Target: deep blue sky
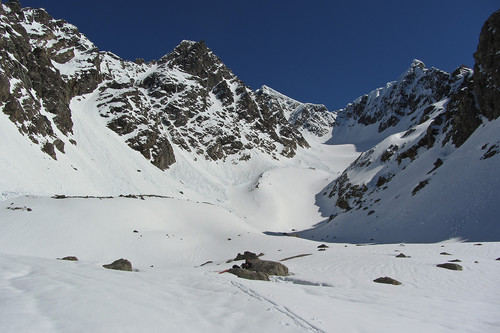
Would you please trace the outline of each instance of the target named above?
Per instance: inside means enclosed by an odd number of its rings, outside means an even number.
[[[387,1],[269,0],[191,0],[157,1],[99,0],[73,1],[39,0],[20,0],[23,7],[44,7],[54,18],[61,18],[75,25],[101,50],[110,51],[125,59],[143,58],[147,60],[158,59],[169,52],[184,39],[204,41],[238,77],[255,90],[265,84],[299,101],[325,104],[331,111],[341,108],[359,96],[398,78],[409,66],[413,59],[420,59],[428,66],[452,71],[462,64],[472,67],[474,63],[472,55],[476,48],[481,27],[490,14],[500,8],[499,0],[453,0]]]

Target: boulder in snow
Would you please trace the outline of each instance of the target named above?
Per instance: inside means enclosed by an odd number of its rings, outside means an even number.
[[[75,256],[65,256],[67,257],[59,258],[57,259],[59,260],[74,261],[78,261],[78,258]]]
[[[128,271],[132,271],[132,267],[131,262],[125,259],[119,259],[112,262],[114,263],[103,265],[104,268],[116,270]]]
[[[373,281],[373,282],[380,283],[396,285],[401,285],[401,282],[398,281],[392,278],[388,277],[381,277],[374,280]]]
[[[451,270],[457,270],[461,271],[462,270],[462,266],[458,264],[452,263],[445,263],[443,264],[438,264],[437,267],[439,267]]]
[[[264,272],[252,271],[247,269],[243,269],[238,267],[239,268],[232,268],[227,271],[241,278],[252,280],[258,280],[269,281],[269,276],[265,273]]]
[[[254,253],[249,251],[245,251],[243,254],[239,253],[238,254],[234,260],[235,261],[250,259],[256,259],[259,257]]]

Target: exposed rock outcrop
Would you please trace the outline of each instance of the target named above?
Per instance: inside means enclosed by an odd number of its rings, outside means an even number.
[[[262,280],[269,281],[269,276],[286,276],[289,274],[288,267],[278,262],[257,259],[247,259],[243,269],[237,266],[236,266],[228,270],[228,272],[242,278],[254,280]]]
[[[474,72],[474,90],[481,113],[490,120],[500,117],[500,25],[500,9],[490,16],[483,26],[480,36],[479,43],[477,50],[474,54],[475,61]]]
[[[132,271],[132,264],[126,259],[119,259],[117,260],[116,260],[110,264],[106,264],[102,266],[105,268],[115,270],[128,271]]]

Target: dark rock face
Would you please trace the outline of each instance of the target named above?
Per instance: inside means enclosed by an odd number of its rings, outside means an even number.
[[[462,89],[451,97],[446,115],[449,129],[445,143],[450,139],[456,147],[460,147],[483,122],[481,118],[483,116],[490,120],[497,119],[500,115],[500,34],[497,32],[500,27],[500,10],[491,15],[482,27],[477,50],[474,54],[475,62],[473,76],[466,81]]]
[[[17,126],[20,132],[30,138],[33,143],[40,145],[42,150],[56,160],[55,147],[59,152],[64,153],[64,142],[73,132],[73,125],[69,103],[71,98],[82,92],[93,91],[99,82],[98,70],[95,63],[86,70],[82,70],[78,77],[70,78],[62,75],[55,64],[70,61],[73,57],[76,50],[89,53],[90,58],[98,59],[97,49],[89,42],[84,44],[85,39],[76,28],[61,20],[53,20],[43,9],[21,9],[19,2],[10,2],[6,5],[11,11],[3,11],[0,26],[0,88],[0,106],[3,106],[3,111]]]
[[[460,271],[463,270],[462,266],[458,264],[452,263],[443,263],[445,264],[441,264],[435,265],[438,267],[447,269],[452,270],[456,270]]]
[[[127,271],[132,271],[132,265],[129,260],[123,259],[119,259],[110,264],[103,265],[104,268],[116,270]]]
[[[483,26],[480,36],[479,43],[477,51],[474,55],[475,60],[474,73],[474,91],[476,94],[478,103],[482,114],[490,120],[498,118],[500,115],[500,27],[500,9],[490,16]]]
[[[392,278],[388,277],[381,277],[376,279],[372,282],[387,284],[396,285],[401,285],[401,282],[398,281]]]

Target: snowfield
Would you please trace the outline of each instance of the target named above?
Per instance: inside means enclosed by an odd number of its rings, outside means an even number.
[[[322,105],[298,102],[266,86],[252,92],[203,43],[185,41],[155,64],[125,61],[109,52],[101,52],[73,26],[63,23],[39,24],[46,15],[28,8],[19,16],[3,5],[0,26],[7,46],[1,67],[0,140],[0,333],[137,332],[302,332],[500,332],[500,223],[500,136],[500,118],[475,119],[482,124],[470,135],[468,115],[458,106],[471,102],[473,71],[462,67],[450,75],[416,60],[398,80],[361,97],[341,110],[331,113]],[[224,271],[238,263],[232,259],[247,250],[262,255],[262,259],[284,262],[291,274],[266,281],[244,280]],[[103,266],[121,258],[131,260],[133,272],[107,270]],[[25,62],[35,58],[40,72],[30,77]],[[399,285],[374,283],[380,277],[396,279]],[[37,77],[59,71],[60,75],[45,82]],[[449,270],[436,265],[454,262],[461,270]],[[52,50],[62,56],[43,65]],[[41,88],[41,84],[52,84],[50,94]],[[456,143],[454,134],[464,135],[464,142]],[[47,99],[58,88],[65,94]],[[79,261],[57,260],[74,255]],[[23,27],[32,35],[19,34]],[[35,56],[24,54],[31,47]],[[63,109],[50,109],[59,102]]]
[[[466,243],[455,240],[432,244],[394,244],[374,245],[332,244],[324,251],[317,251],[321,243],[294,237],[267,236],[242,218],[221,207],[206,203],[168,198],[78,198],[21,197],[0,202],[0,332],[201,332],[249,332],[254,330],[288,332],[497,332],[500,325],[500,292],[497,281],[500,271],[500,243]],[[311,254],[284,261],[292,274],[269,282],[244,280],[230,274],[219,272],[241,262],[226,263],[244,250],[264,253],[263,260],[279,260],[304,254]],[[101,265],[126,257],[132,262],[135,272],[123,272],[104,269]],[[435,266],[459,258],[463,271],[452,271]],[[400,281],[403,285],[388,285],[373,283],[374,278],[388,276]],[[56,260],[69,255],[78,256],[79,262]],[[410,258],[395,258],[402,252]]]

